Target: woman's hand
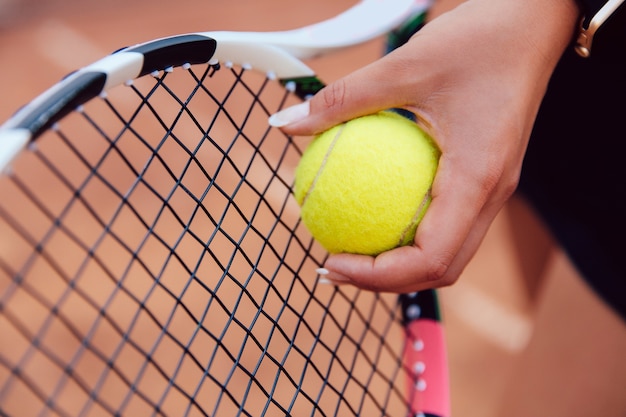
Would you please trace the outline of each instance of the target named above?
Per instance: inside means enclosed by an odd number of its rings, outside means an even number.
[[[537,112],[553,69],[573,35],[579,12],[574,0],[470,0],[432,20],[406,44],[374,63],[328,86],[307,103],[275,115],[271,122],[294,135],[310,135],[355,117],[394,107],[405,108],[415,113],[420,123],[435,139],[443,153],[432,191],[433,201],[418,229],[413,245],[394,249],[375,257],[347,254],[332,255],[326,263],[327,279],[337,284],[346,283],[377,291],[408,292],[451,284],[456,280],[477,249],[495,216],[516,188],[526,147]]]

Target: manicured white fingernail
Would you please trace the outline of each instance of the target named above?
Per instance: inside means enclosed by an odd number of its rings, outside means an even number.
[[[270,126],[277,127],[283,127],[303,119],[309,115],[310,110],[310,106],[308,101],[289,107],[278,112],[274,114],[270,117],[268,121]]]
[[[317,268],[316,271],[318,275],[318,283],[325,285],[336,285],[334,286],[342,285],[350,283],[350,281],[348,278],[334,272],[331,277],[329,277],[330,271],[325,268]]]

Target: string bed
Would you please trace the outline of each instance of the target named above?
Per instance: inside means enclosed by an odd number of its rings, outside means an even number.
[[[312,239],[298,218],[299,210],[291,194],[293,171],[307,140],[292,138],[267,125],[267,116],[299,99],[273,79],[241,67],[226,65],[197,65],[151,74],[93,99],[57,123],[15,160],[0,182],[0,414],[10,416],[188,415],[215,416],[351,416],[406,416],[407,408],[403,359],[404,333],[396,297],[318,284],[315,272],[327,255]]]

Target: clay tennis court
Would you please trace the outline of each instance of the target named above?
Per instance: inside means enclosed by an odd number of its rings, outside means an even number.
[[[275,30],[295,27],[331,16],[351,5],[350,1],[322,1],[298,4],[291,1],[188,1],[159,5],[142,0],[101,2],[48,1],[44,3],[35,1],[5,0],[0,35],[0,54],[4,75],[0,80],[0,120],[5,120],[13,111],[72,70],[124,46],[154,38],[180,33],[211,30]],[[516,253],[515,243],[506,237],[510,234],[509,211],[505,211],[498,219],[476,258],[457,285],[441,292],[448,337],[452,385],[453,415],[488,416],[496,409],[503,379],[510,375],[512,362],[529,336],[528,307]],[[332,80],[377,58],[382,50],[382,42],[377,41],[348,51],[343,55],[314,60],[311,64],[324,79]],[[8,409],[19,410],[19,415],[28,415],[41,407],[33,398],[19,397],[19,389],[3,399]],[[98,314],[78,301],[68,303],[80,329],[86,329]],[[33,362],[33,372],[41,386],[50,388],[60,373],[44,363]],[[29,347],[3,332],[0,342],[0,351],[7,356],[17,356]],[[137,309],[136,302],[120,298],[110,310],[121,323]],[[147,321],[145,325],[138,325],[135,340],[145,342],[144,349],[149,350],[159,332]],[[111,282],[95,275],[87,290],[94,299],[111,292]],[[25,297],[18,314],[34,323],[45,320],[45,316]],[[122,401],[129,393],[124,384],[112,382],[104,388],[113,401]],[[166,321],[173,307],[168,295],[155,293],[150,299],[151,303],[162,304],[162,321]],[[76,341],[64,345],[71,337],[58,331],[59,358],[77,350]],[[172,326],[177,338],[188,337],[193,330],[189,323],[174,317]],[[162,383],[156,375],[144,377],[141,392],[163,391]],[[41,282],[41,291],[56,299],[62,290],[61,282]],[[93,339],[104,352],[113,353],[112,339],[104,331]],[[130,294],[145,294],[150,288],[145,276],[127,287]],[[19,248],[10,236],[0,236],[2,250],[14,250],[19,258]],[[200,314],[204,307],[202,299],[194,299],[193,289],[184,301]],[[79,386],[68,390],[61,400],[70,411],[73,396],[82,395]],[[163,407],[169,414],[186,402],[186,398],[175,396]],[[154,353],[171,368],[176,366],[175,358],[168,364],[166,358],[180,347],[169,346],[170,350]],[[80,262],[80,258],[72,256],[67,242],[58,242],[59,250],[68,250],[66,258],[69,264]],[[145,402],[138,401],[127,409],[130,415],[143,415]],[[139,362],[132,351],[119,353],[127,356],[128,372]],[[109,256],[120,259],[119,268],[127,263],[111,243]],[[203,396],[208,404],[216,388],[207,387]],[[126,229],[132,236],[134,224],[120,222],[118,227]],[[54,193],[54,184],[42,177],[43,187]],[[0,295],[10,284],[5,276],[0,281]],[[169,256],[154,246],[154,259]],[[219,314],[207,320],[219,326]],[[298,216],[295,205],[285,215]],[[81,227],[87,237],[90,233],[90,224]],[[164,229],[163,236],[175,235],[176,231]],[[189,242],[189,254],[200,249]],[[4,369],[0,369],[0,380],[9,377]],[[88,375],[98,375],[103,370],[95,368]],[[193,346],[202,357],[201,343]],[[292,293],[295,297],[307,288],[301,288]],[[105,212],[109,209],[104,204],[97,208]],[[251,286],[263,285],[262,281],[254,281]],[[236,335],[231,344],[240,343]],[[185,271],[171,271],[174,276]],[[142,238],[138,229],[136,239]],[[198,372],[190,368],[189,374]]]

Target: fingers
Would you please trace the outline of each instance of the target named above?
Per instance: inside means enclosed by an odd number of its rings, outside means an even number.
[[[442,176],[438,177],[433,190],[433,200],[426,215],[418,228],[414,244],[389,251],[374,257],[346,254],[333,255],[327,260],[322,278],[327,282],[338,285],[349,284],[368,290],[387,292],[405,293],[450,285],[456,281],[469,261],[474,255],[494,218],[508,197],[507,190],[491,190],[482,186],[480,181],[468,180],[461,184],[453,168],[448,176],[444,160]],[[441,193],[437,190],[454,190],[451,192]],[[453,188],[451,182],[453,178],[457,178]],[[466,178],[470,174],[465,173],[462,177]]]
[[[473,224],[469,233],[462,237],[455,233],[444,237],[445,231],[437,234],[436,239],[431,239],[423,248],[416,245],[398,248],[384,253],[376,257],[347,254],[332,255],[327,261],[321,278],[326,282],[337,285],[349,284],[363,289],[382,292],[407,293],[451,285],[458,279],[466,265],[475,253],[485,235],[494,216],[485,214]]]
[[[269,120],[270,125],[281,128],[287,133],[294,135],[310,135],[315,134],[348,120],[361,116],[394,107],[403,107],[406,103],[406,92],[394,90],[401,90],[394,81],[397,73],[391,78],[389,67],[395,65],[397,58],[388,55],[378,61],[355,72],[325,87],[309,101],[283,110],[271,116]]]

